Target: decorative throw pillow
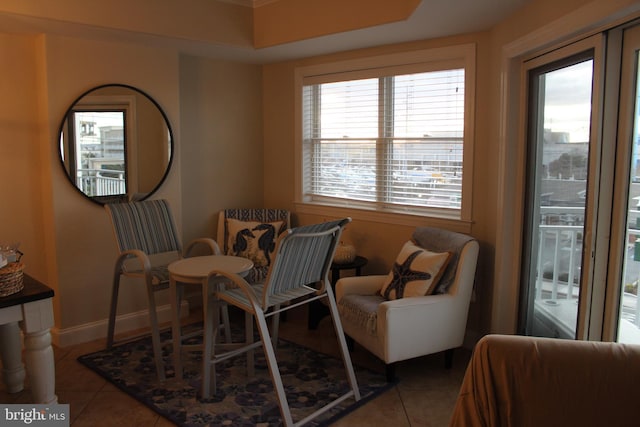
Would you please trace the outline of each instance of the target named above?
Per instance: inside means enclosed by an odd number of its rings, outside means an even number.
[[[254,263],[254,267],[265,267],[270,265],[275,247],[275,243],[278,231],[282,225],[282,221],[269,223],[251,222],[241,221],[229,218],[227,221],[228,239],[227,244],[227,255],[241,256],[249,259]]]
[[[435,288],[446,267],[451,255],[449,252],[439,253],[431,252],[418,246],[411,241],[407,241],[404,245],[397,257],[396,261],[383,285],[380,294],[388,300],[393,300],[405,297],[422,296],[431,294]]]

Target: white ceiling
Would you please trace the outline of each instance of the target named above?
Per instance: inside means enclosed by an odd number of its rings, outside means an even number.
[[[114,40],[132,43],[143,43],[147,45],[171,46],[185,53],[246,62],[265,63],[395,43],[435,38],[480,31],[488,30],[531,0],[423,0],[409,20],[369,28],[352,31],[261,49],[206,43],[199,41],[180,39],[171,39],[161,36],[103,28],[92,27],[85,25],[17,15],[0,14],[0,31],[11,32],[32,32],[37,31],[79,37]],[[246,0],[220,0],[239,3]]]

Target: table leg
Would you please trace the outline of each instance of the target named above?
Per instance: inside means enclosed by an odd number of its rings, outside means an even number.
[[[174,278],[170,276],[170,285],[169,289],[170,293],[171,308],[172,314],[172,331],[173,353],[175,378],[179,380],[183,379],[182,357],[182,346],[180,318],[180,304],[177,284]]]
[[[58,402],[57,396],[55,394],[55,367],[53,350],[51,346],[51,338],[49,330],[47,329],[41,331],[25,333],[24,339],[25,353],[25,360],[33,397],[35,402],[39,404],[54,404]]]
[[[22,320],[19,324],[24,334],[24,356],[27,373],[34,401],[38,404],[50,404],[57,403],[57,397],[55,393],[55,364],[53,351],[51,344],[50,328],[54,325],[53,310],[51,298],[34,301],[22,305]]]
[[[16,393],[22,391],[24,388],[25,370],[21,358],[21,352],[22,346],[20,332],[18,322],[13,322],[0,325],[0,359],[2,362],[2,373],[3,381],[9,393]]]
[[[331,269],[332,273],[332,279],[331,283],[332,283],[334,287],[335,285],[340,278],[340,270],[337,268],[333,268],[335,269]]]
[[[219,324],[219,314],[215,307],[209,306],[216,304],[212,296],[210,286],[212,286],[208,276],[202,285],[203,313],[204,320],[203,343],[202,370],[202,385],[201,394],[203,399],[209,398],[211,390],[211,377],[212,375],[211,362],[213,355],[213,348],[215,340],[215,333]],[[214,390],[215,388],[215,377],[214,379]],[[216,375],[214,369],[213,375]]]

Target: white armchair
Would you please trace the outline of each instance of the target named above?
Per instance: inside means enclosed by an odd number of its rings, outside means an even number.
[[[394,362],[445,351],[447,369],[451,366],[453,350],[463,344],[469,307],[475,275],[479,245],[472,237],[446,230],[428,227],[418,227],[411,236],[416,245],[432,252],[451,252],[451,258],[433,294],[424,296],[412,296],[388,301],[380,292],[388,275],[375,275],[343,278],[336,283],[336,298],[345,334],[386,363],[388,381],[394,379]]]

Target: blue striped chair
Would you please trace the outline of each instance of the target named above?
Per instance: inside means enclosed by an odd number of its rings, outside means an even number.
[[[228,304],[238,307],[254,317],[259,331],[260,342],[252,342],[241,349],[217,355],[209,362],[214,364],[226,359],[262,346],[267,360],[271,377],[277,396],[284,425],[289,427],[294,425],[279,370],[274,349],[277,335],[277,319],[274,323],[271,336],[265,319],[269,317],[277,318],[281,312],[321,298],[327,299],[340,348],[350,388],[347,392],[295,424],[301,425],[332,408],[336,403],[352,397],[358,402],[360,395],[332,289],[328,277],[332,260],[344,226],[350,222],[350,217],[345,219],[289,229],[279,237],[276,244],[275,255],[271,263],[264,283],[252,285],[239,276],[218,271],[210,273],[225,276],[236,285],[219,292],[217,296]],[[253,337],[253,322],[246,322],[247,338]]]
[[[216,242],[209,238],[200,238],[191,242],[184,252],[171,212],[169,204],[166,200],[146,200],[144,201],[104,204],[105,208],[111,220],[119,253],[115,264],[107,336],[107,349],[113,346],[120,280],[122,276],[143,279],[147,289],[149,318],[151,329],[154,355],[158,378],[162,381],[165,377],[164,366],[162,361],[161,344],[156,309],[155,292],[169,288],[168,258],[173,261],[188,255],[196,245],[206,245],[212,254],[220,254],[220,250]],[[163,263],[154,262],[154,258],[162,253]]]

